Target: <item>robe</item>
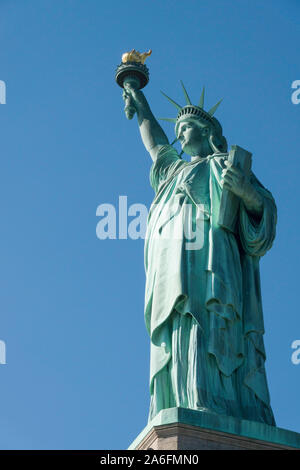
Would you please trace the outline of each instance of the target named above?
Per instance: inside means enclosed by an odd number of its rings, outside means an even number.
[[[263,339],[264,327],[260,286],[259,260],[271,247],[275,237],[277,212],[273,197],[251,172],[251,182],[263,198],[263,213],[260,219],[248,213],[241,200],[235,234],[219,226],[218,219],[222,192],[221,175],[228,153],[216,154],[190,162],[181,159],[172,145],[164,145],[150,170],[150,182],[156,194],[149,212],[145,245],[145,265],[146,277],[145,300],[145,322],[150,338],[150,401],[149,422],[162,408],[181,407],[207,411],[276,425],[271,407],[264,362],[266,357]]]

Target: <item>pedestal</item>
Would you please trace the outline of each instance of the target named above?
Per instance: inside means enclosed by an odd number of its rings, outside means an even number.
[[[257,422],[244,420],[217,414],[181,408],[171,408],[162,411],[147,425],[130,446],[129,450],[224,450],[246,450],[250,449],[273,450],[300,449],[300,434],[295,432]]]

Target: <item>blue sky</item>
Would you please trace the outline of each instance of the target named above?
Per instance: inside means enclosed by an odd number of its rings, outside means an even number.
[[[149,182],[150,159],[140,140],[136,121],[126,121],[120,89],[114,82],[114,72],[123,52],[135,48],[142,51],[152,48],[153,54],[148,60],[151,77],[145,93],[156,116],[174,116],[174,109],[160,94],[161,89],[179,102],[184,102],[179,80],[183,80],[193,101],[198,102],[202,86],[206,85],[206,107],[210,107],[223,97],[223,101],[216,115],[221,122],[229,144],[237,144],[253,152],[253,168],[257,176],[274,195],[279,212],[277,237],[272,249],[260,263],[265,325],[266,365],[272,405],[278,426],[300,432],[300,410],[299,393],[300,367],[291,362],[291,343],[300,338],[300,313],[298,300],[300,255],[299,248],[300,159],[299,142],[300,105],[291,103],[292,81],[299,79],[300,6],[298,0],[228,0],[152,1],[102,2],[95,0],[0,0],[0,78],[7,86],[6,105],[0,105],[1,152],[0,337],[7,345],[7,365],[0,365],[0,449],[125,449],[146,424],[149,404],[149,343],[143,319],[145,278],[142,240],[99,240],[96,235],[96,209],[102,203],[117,205],[120,194],[128,197],[128,204],[140,203],[150,206],[154,194]],[[174,136],[173,126],[166,122],[164,127],[170,139]]]

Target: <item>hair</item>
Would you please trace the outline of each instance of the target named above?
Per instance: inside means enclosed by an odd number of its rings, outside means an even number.
[[[213,117],[212,119],[214,124],[214,126],[210,126],[209,143],[212,149],[215,153],[226,153],[228,150],[228,146],[226,138],[223,135],[222,127],[221,125],[217,119]]]

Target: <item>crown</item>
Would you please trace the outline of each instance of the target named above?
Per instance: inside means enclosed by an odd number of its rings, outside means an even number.
[[[202,91],[199,103],[197,106],[192,104],[189,96],[186,90],[182,81],[181,83],[186,101],[186,105],[182,107],[172,99],[163,92],[160,92],[178,109],[178,113],[176,118],[159,118],[162,120],[175,123],[175,134],[177,135],[178,126],[181,121],[185,119],[191,118],[200,120],[207,124],[209,124],[219,130],[220,123],[213,117],[215,112],[220,104],[222,100],[217,103],[208,111],[204,111],[204,95],[205,91],[204,86]]]

